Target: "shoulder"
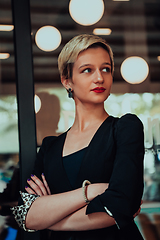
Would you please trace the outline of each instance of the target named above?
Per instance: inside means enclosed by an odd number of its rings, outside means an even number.
[[[43,139],[41,148],[45,149],[45,151],[50,149],[53,145],[58,144],[60,144],[65,138],[67,131],[57,136],[50,136],[46,137]]]
[[[124,127],[122,126],[127,127],[133,127],[131,128],[136,127],[143,127],[143,123],[141,121],[135,114],[128,113],[119,118],[119,120],[117,122],[117,126],[120,127]]]
[[[43,153],[48,150],[53,143],[56,139],[58,137],[54,136],[48,136],[44,138],[42,142],[41,146],[38,147],[38,154]]]
[[[57,136],[48,136],[44,138],[42,142],[42,145],[48,145],[54,141],[56,140]]]
[[[117,137],[119,134],[122,138],[123,137],[127,138],[127,136],[137,138],[141,136],[143,137],[143,124],[139,118],[134,114],[132,114],[128,113],[119,118],[117,122],[116,123],[115,130]]]

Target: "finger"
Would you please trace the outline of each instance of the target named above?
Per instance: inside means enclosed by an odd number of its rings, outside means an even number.
[[[30,179],[28,179],[27,182],[28,184],[34,192],[38,195],[43,196],[43,192],[42,192],[40,187],[33,181]]]
[[[138,214],[139,216],[139,214],[141,210],[141,208],[139,208],[137,212],[133,215],[134,219]]]
[[[50,194],[51,196],[51,192],[47,182],[43,173],[42,172],[42,176],[41,174],[43,182],[49,196]]]
[[[138,215],[139,214],[141,210],[141,206],[138,211]]]
[[[137,212],[133,215],[134,219],[138,214],[138,212]]]
[[[31,178],[39,188],[43,195],[48,195],[48,194],[45,187],[43,183],[37,176],[32,174],[31,177]],[[35,190],[34,188],[33,190]]]
[[[36,194],[30,187],[26,186],[25,187],[25,191],[26,189],[27,193],[32,194]]]

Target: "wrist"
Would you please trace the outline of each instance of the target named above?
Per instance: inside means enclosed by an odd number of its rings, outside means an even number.
[[[89,201],[92,201],[93,200],[95,196],[94,191],[94,184],[91,184],[87,186],[87,196]]]

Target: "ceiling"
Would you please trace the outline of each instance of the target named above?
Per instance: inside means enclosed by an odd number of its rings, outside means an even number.
[[[148,78],[150,82],[160,82],[160,61],[158,61],[157,56],[160,56],[160,0],[138,0],[122,1],[104,0],[105,8],[104,15],[98,23],[88,27],[79,25],[70,17],[68,8],[69,4],[69,0],[30,0],[31,19],[32,41],[34,72],[34,79],[35,83],[56,83],[60,82],[59,74],[57,68],[57,57],[64,44],[73,37],[81,33],[92,33],[94,28],[110,28],[112,31],[111,35],[107,36],[103,36],[113,49],[115,61],[115,67],[114,82],[120,83],[124,81],[120,73],[120,68],[121,64],[126,57],[136,55],[142,57],[148,62],[150,71]],[[0,52],[6,52],[10,53],[10,58],[4,60],[0,60],[0,78],[2,84],[8,83],[15,83],[14,47],[13,40],[13,31],[9,32],[0,31]],[[35,35],[38,29],[45,25],[52,25],[57,28],[58,28],[62,36],[62,42],[57,50],[50,52],[44,52],[37,47],[35,41]],[[11,0],[0,0],[0,24],[12,24]]]

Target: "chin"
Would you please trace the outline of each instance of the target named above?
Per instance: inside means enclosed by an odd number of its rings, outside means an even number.
[[[96,96],[98,97],[94,100],[98,102],[96,103],[100,102],[98,103],[103,102],[106,100],[108,100],[106,99],[110,96],[108,95],[106,96],[102,95],[104,96],[100,95],[102,96]]]
[[[99,104],[103,104],[104,102],[108,97],[107,95],[107,97],[103,95],[104,96],[100,95],[102,96],[99,95],[99,96],[90,97],[89,99],[84,98],[82,99],[77,99],[74,101],[78,103],[79,102],[86,104],[84,103],[89,104],[93,104],[94,105]]]

